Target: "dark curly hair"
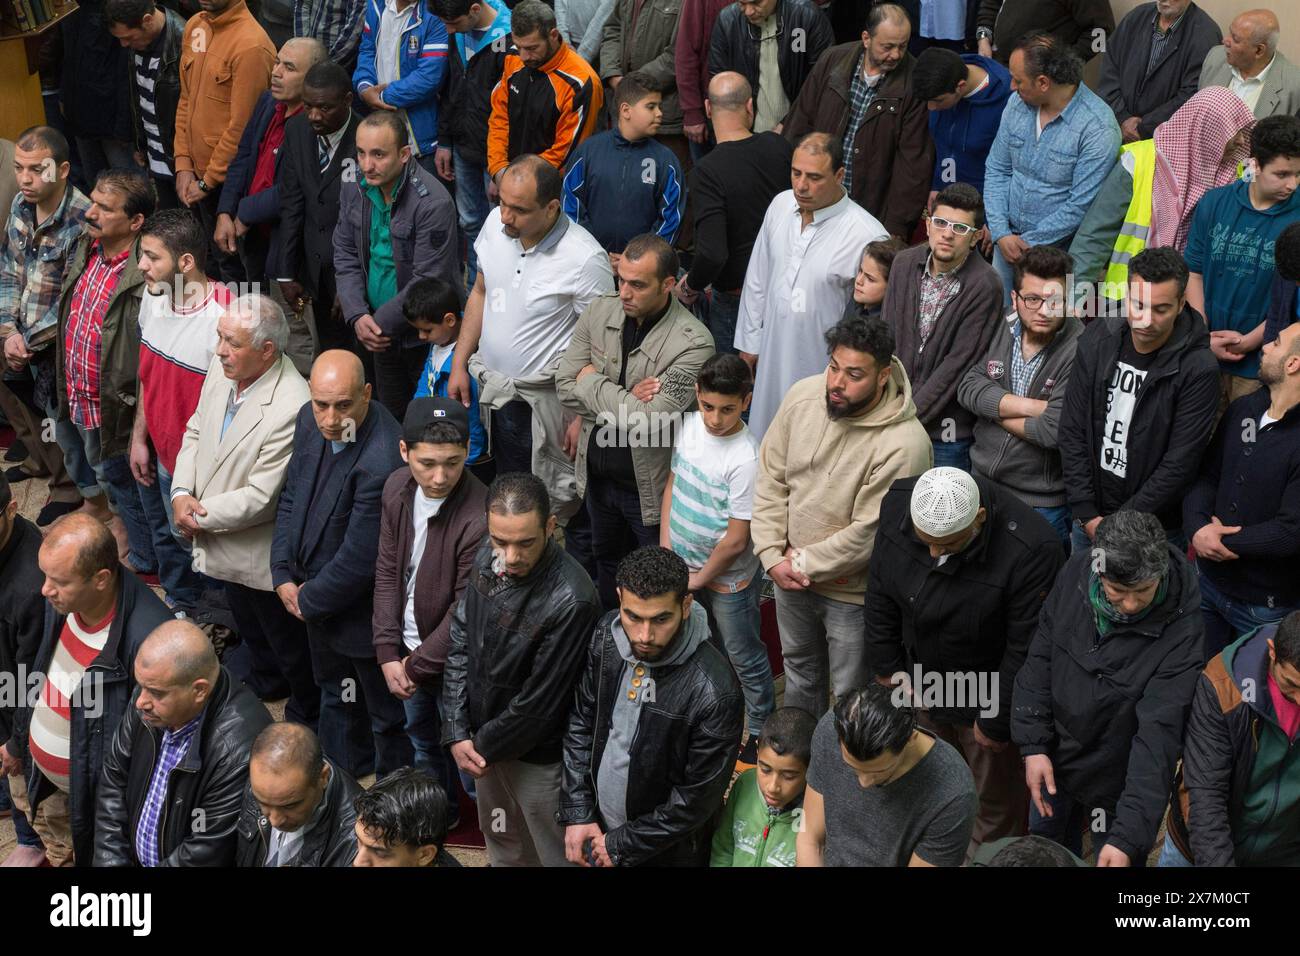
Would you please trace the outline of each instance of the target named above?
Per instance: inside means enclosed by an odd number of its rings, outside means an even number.
[[[647,546],[636,549],[622,559],[617,568],[615,578],[616,587],[644,599],[656,597],[671,593],[679,603],[689,591],[689,570],[684,560],[669,549],[656,546]]]
[[[355,814],[364,829],[381,834],[384,847],[405,846],[416,847],[435,846],[441,849],[447,835],[450,810],[448,798],[442,787],[425,772],[408,767],[394,771],[357,796],[354,801]]]

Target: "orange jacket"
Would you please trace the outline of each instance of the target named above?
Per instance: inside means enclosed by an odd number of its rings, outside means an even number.
[[[563,42],[558,52],[538,70],[526,68],[517,54],[512,52],[506,57],[501,79],[493,92],[487,144],[487,171],[493,176],[519,155],[535,153],[562,170],[573,149],[594,130],[603,102],[603,86],[592,67],[567,44]]]
[[[248,10],[245,0],[238,0],[216,17],[203,11],[188,19],[180,55],[180,97],[176,113],[174,149],[175,171],[191,171],[211,185],[222,183],[258,97],[267,90],[277,53],[267,34]]]

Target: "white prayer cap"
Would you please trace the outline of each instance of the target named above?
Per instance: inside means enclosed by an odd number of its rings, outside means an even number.
[[[967,528],[974,522],[980,506],[979,488],[973,478],[965,471],[952,467],[936,467],[926,472],[917,480],[911,496],[910,511],[915,528],[928,536],[941,539]]]

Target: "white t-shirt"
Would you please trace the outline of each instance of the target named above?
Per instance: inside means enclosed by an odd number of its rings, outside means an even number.
[[[695,571],[702,567],[726,531],[730,518],[750,521],[758,461],[758,445],[747,426],[724,438],[709,434],[698,411],[685,415],[672,460],[673,486],[669,527],[672,549]],[[723,586],[743,584],[756,573],[759,561],[748,547],[728,569],[714,578],[712,584]]]
[[[404,615],[403,642],[409,652],[418,648],[422,641],[415,619],[415,584],[421,558],[426,545],[429,520],[437,514],[446,498],[434,499],[429,497],[417,486],[412,505],[412,519],[414,535],[411,554],[406,577],[406,597]]]

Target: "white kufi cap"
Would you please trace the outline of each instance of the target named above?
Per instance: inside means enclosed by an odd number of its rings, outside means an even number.
[[[970,526],[978,513],[980,498],[978,485],[966,471],[952,467],[936,467],[926,472],[916,481],[910,503],[911,518],[916,529],[933,538],[944,538]]]

